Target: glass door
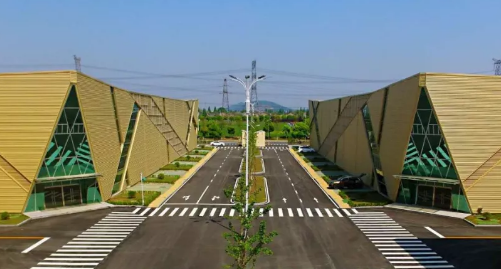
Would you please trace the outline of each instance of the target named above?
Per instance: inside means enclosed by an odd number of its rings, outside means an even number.
[[[51,187],[49,188],[45,188],[45,207],[48,208],[52,208],[59,207],[64,205],[62,188],[60,187]]]
[[[450,208],[451,210],[452,190],[449,188],[435,187],[434,202],[434,207],[436,207],[449,210]]]
[[[82,203],[80,186],[78,185],[72,185],[68,186],[63,186],[64,202],[65,206],[75,205],[80,204]]]
[[[417,189],[417,193],[416,202],[417,205],[427,206],[429,207],[433,206],[433,197],[434,187],[431,186],[419,185]]]

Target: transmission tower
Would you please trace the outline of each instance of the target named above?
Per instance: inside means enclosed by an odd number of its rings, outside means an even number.
[[[224,81],[223,88],[222,107],[226,109],[227,112],[229,112],[229,97],[227,81],[225,78]]]
[[[75,69],[76,71],[81,72],[81,58],[76,56],[77,55],[74,55]]]
[[[497,59],[493,59],[494,63],[494,67],[495,75],[501,76],[501,60]]]
[[[251,100],[250,100],[254,107],[258,106],[258,102],[257,87],[257,83],[255,83],[251,88]],[[252,69],[251,80],[253,81],[257,78],[256,65],[256,60],[252,61]]]

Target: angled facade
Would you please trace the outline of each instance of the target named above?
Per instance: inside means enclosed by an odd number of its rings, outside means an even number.
[[[366,173],[365,183],[390,199],[404,204],[416,204],[429,207],[465,212],[474,212],[480,207],[486,212],[501,212],[501,116],[501,76],[486,76],[436,73],[420,73],[376,91],[365,94],[324,101],[309,101],[311,125],[311,144],[319,153],[351,173]]]
[[[176,100],[127,91],[113,86],[74,71],[55,71],[30,73],[0,73],[0,211],[17,212],[26,212],[58,207],[105,201],[123,190],[128,186],[139,182],[141,173],[146,176],[196,147],[198,123],[198,100]]]

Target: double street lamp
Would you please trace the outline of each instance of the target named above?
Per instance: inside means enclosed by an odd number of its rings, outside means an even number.
[[[246,169],[245,182],[247,190],[245,194],[245,210],[247,213],[249,204],[248,200],[249,194],[249,187],[248,189],[249,183],[249,116],[251,111],[250,92],[253,85],[258,82],[265,79],[264,75],[257,78],[249,81],[250,76],[245,76],[245,82],[242,80],[234,76],[230,75],[230,79],[239,83],[244,87],[246,94],[246,138],[245,136],[246,142]]]

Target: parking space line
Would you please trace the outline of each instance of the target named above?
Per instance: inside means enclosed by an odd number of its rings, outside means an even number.
[[[20,253],[27,253],[31,251],[32,250],[45,242],[50,239],[50,237],[46,237],[42,239],[36,243],[29,247]]]

